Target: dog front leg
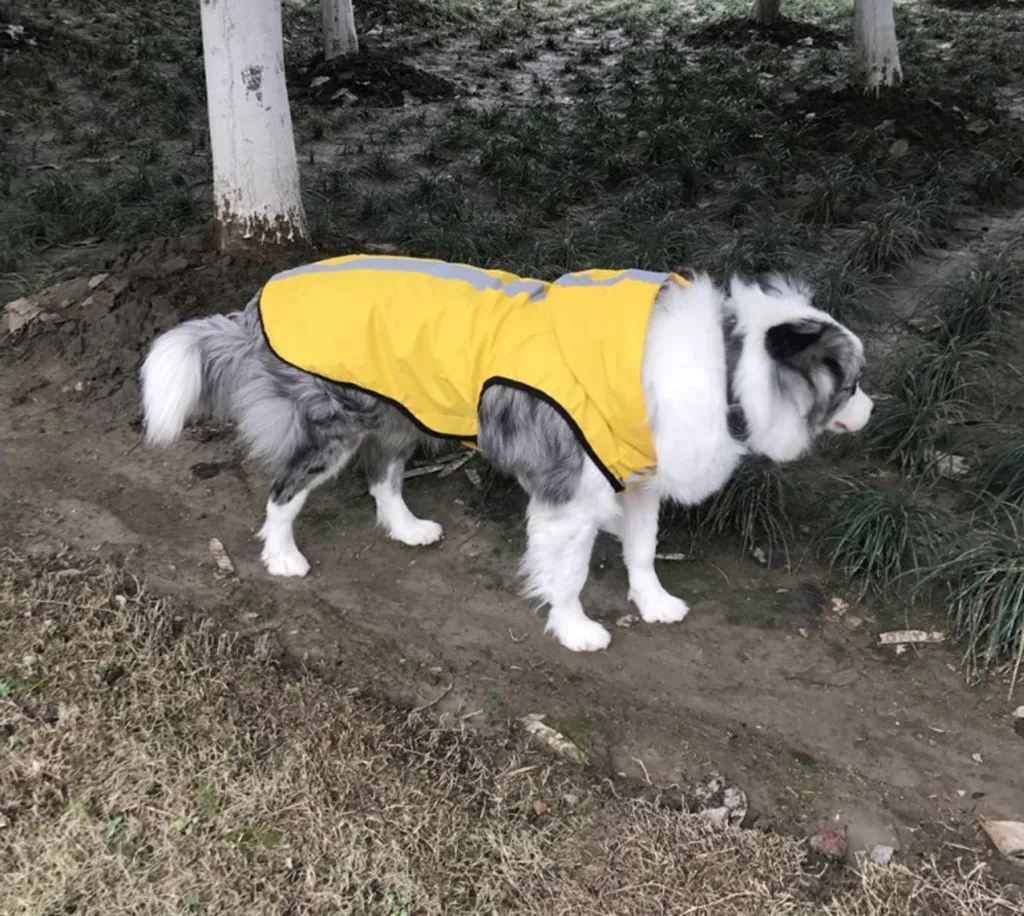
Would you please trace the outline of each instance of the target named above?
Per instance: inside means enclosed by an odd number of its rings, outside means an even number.
[[[629,584],[628,598],[636,605],[643,620],[649,623],[671,623],[683,620],[690,609],[684,601],[669,594],[660,583],[654,565],[657,543],[660,496],[652,487],[641,487],[619,495],[623,511],[621,526],[624,561],[627,569]]]

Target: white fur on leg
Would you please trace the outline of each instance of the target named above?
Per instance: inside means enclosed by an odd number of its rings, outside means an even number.
[[[296,495],[292,500],[283,504],[276,504],[270,499],[267,504],[266,520],[258,535],[265,542],[261,558],[267,570],[271,575],[291,577],[306,576],[311,565],[299,550],[294,540],[293,523],[306,500],[309,490],[305,490]]]
[[[606,648],[612,639],[606,628],[587,617],[578,598],[588,577],[590,556],[599,527],[610,524],[619,511],[611,487],[596,468],[588,461],[576,496],[566,504],[550,505],[535,498],[531,500],[527,514],[528,544],[522,567],[526,580],[526,595],[539,599],[550,608],[546,630],[554,635],[562,645],[573,651],[593,651]]]
[[[620,501],[623,507],[622,538],[624,559],[629,579],[629,599],[636,605],[643,620],[649,623],[672,623],[682,621],[689,612],[688,604],[667,592],[661,584],[654,567],[660,500],[660,495],[656,487],[651,485],[621,494]]]
[[[578,600],[557,606],[551,606],[545,631],[551,633],[565,647],[572,651],[597,651],[607,648],[611,640],[611,635],[605,627],[585,615],[581,603]]]
[[[401,475],[400,471],[396,473],[388,473],[385,480],[375,483],[369,490],[376,503],[378,523],[382,526],[391,538],[409,546],[421,546],[435,543],[443,537],[443,527],[434,521],[421,519],[415,516],[407,506],[400,490]],[[393,483],[396,479],[399,483],[398,487]]]
[[[307,487],[286,503],[280,504],[268,499],[265,522],[258,535],[265,543],[261,558],[270,575],[292,577],[306,576],[310,568],[309,562],[298,549],[294,539],[293,529],[295,520],[312,490],[338,473],[349,460],[356,448],[352,447],[340,453],[324,472],[313,478]]]

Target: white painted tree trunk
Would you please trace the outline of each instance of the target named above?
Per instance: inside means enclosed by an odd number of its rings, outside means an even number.
[[[902,70],[900,62],[893,12],[893,0],[855,0],[854,21],[855,52],[857,77],[866,92],[879,93],[883,88],[899,86],[902,82]]]
[[[779,16],[780,0],[754,0],[753,6],[751,10],[750,17],[756,24],[767,27],[775,24]]]
[[[201,20],[213,166],[214,212],[220,246],[287,244],[308,240],[308,229],[301,196],[291,117],[284,73],[281,0],[201,0]]]
[[[352,0],[321,0],[325,48],[325,59],[330,60],[339,56],[358,53],[359,47],[355,24]]]

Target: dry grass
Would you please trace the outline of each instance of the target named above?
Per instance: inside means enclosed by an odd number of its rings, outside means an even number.
[[[224,914],[518,914],[645,913],[788,916],[876,916],[915,913],[1000,916],[1021,912],[977,871],[953,874],[893,867],[819,879],[805,870],[803,845],[788,838],[713,827],[702,819],[615,797],[571,764],[555,761],[514,738],[495,740],[443,729],[377,701],[350,695],[313,675],[288,672],[277,663],[269,645],[247,646],[209,625],[176,616],[174,607],[143,592],[129,576],[107,566],[64,558],[29,560],[0,555],[0,912],[7,914],[219,913]]]

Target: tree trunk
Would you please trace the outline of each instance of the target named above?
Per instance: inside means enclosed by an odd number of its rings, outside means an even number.
[[[301,195],[291,116],[284,75],[281,0],[201,0],[201,20],[213,166],[214,212],[220,248],[307,242],[308,230]]]
[[[780,6],[780,0],[754,0],[753,6],[751,10],[750,17],[756,24],[765,27],[769,27],[775,24],[778,18]]]
[[[855,0],[854,25],[855,41],[856,77],[867,93],[879,94],[883,88],[896,87],[903,82],[893,12],[893,0]]]
[[[339,56],[358,53],[359,47],[355,24],[352,0],[321,0],[325,49],[325,59],[330,60]]]

